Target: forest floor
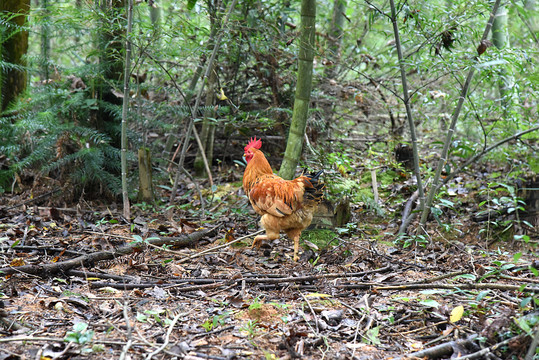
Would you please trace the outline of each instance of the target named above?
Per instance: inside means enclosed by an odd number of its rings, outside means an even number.
[[[462,201],[453,218],[460,218],[460,228],[445,232],[432,225],[432,240],[425,246],[402,247],[394,244],[397,225],[355,205],[348,227],[339,229],[324,247],[303,241],[300,261],[292,262],[292,243],[284,236],[258,250],[249,248],[258,223],[239,187],[238,179],[220,182],[221,198],[208,207],[209,215],[202,219],[185,210],[166,217],[166,211],[139,204],[133,207],[133,223],[123,220],[121,211],[102,204],[82,202],[70,208],[52,206],[48,198],[30,197],[29,193],[3,197],[0,204],[1,272],[0,359],[142,359],[294,359],[396,359],[412,354],[417,358],[445,359],[454,358],[523,359],[530,348],[538,321],[539,263],[536,246],[537,233],[527,242],[491,243],[479,234],[486,225],[471,221]]]
[[[0,359],[152,358],[215,359],[395,359],[414,352],[418,358],[456,358],[482,351],[482,358],[503,359],[522,359],[529,349],[538,315],[536,306],[539,278],[530,267],[539,268],[538,260],[531,249],[512,250],[486,244],[472,225],[455,238],[440,236],[429,245],[405,248],[393,245],[390,234],[376,237],[369,233],[373,228],[387,229],[388,225],[371,216],[355,217],[358,227],[352,231],[341,231],[323,250],[310,242],[304,243],[301,261],[293,262],[291,242],[284,237],[258,250],[249,247],[257,227],[255,215],[247,213],[248,205],[238,187],[227,185],[226,201],[218,201],[212,210],[216,216],[203,220],[176,213],[171,219],[149,208],[137,208],[133,223],[126,222],[117,210],[86,203],[72,208],[38,206],[38,202],[16,196],[3,198],[0,233],[2,255],[0,269],[4,274],[1,284],[2,306],[1,314]]]

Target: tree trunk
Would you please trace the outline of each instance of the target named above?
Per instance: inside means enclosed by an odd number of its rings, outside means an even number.
[[[329,78],[335,78],[337,74],[337,67],[340,61],[341,55],[341,46],[343,34],[343,29],[345,17],[346,4],[346,0],[334,0],[332,19],[331,26],[329,33],[328,48],[328,59],[330,62],[325,68],[325,76]]]
[[[130,88],[129,84],[131,67],[131,43],[130,38],[132,30],[133,14],[133,0],[129,0],[128,15],[128,21],[126,35],[124,76],[123,78],[124,82],[121,127],[121,171],[122,187],[123,209],[123,214],[127,221],[130,221],[130,204],[128,195],[127,172],[127,154],[128,148],[127,129],[129,100]]]
[[[151,158],[151,153],[149,148],[144,147],[138,150],[139,181],[139,189],[138,200],[150,204],[154,203],[153,188],[153,182]]]
[[[492,28],[492,37],[493,43],[499,50],[509,46],[508,25],[508,19],[507,8],[502,4],[500,6],[493,23]],[[514,79],[504,66],[501,72],[498,84],[501,102],[504,114],[507,114],[513,99],[512,93],[513,95],[512,89],[514,85]]]
[[[11,19],[7,24],[2,24],[7,34],[15,34],[0,44],[0,59],[7,63],[22,66],[26,65],[24,57],[28,49],[28,32],[21,28],[26,25],[27,18],[30,8],[30,0],[0,0],[0,12],[18,14]],[[26,89],[27,79],[26,71],[7,67],[0,67],[0,95],[1,111],[6,110],[10,103],[20,94]]]
[[[290,127],[286,150],[279,174],[282,178],[289,179],[294,177],[296,168],[301,154],[308,114],[312,82],[312,76],[314,52],[315,27],[316,13],[316,0],[302,0],[301,5],[301,17],[299,58],[297,84],[296,89],[292,119]]]
[[[49,27],[47,21],[45,21],[41,28],[41,71],[40,76],[41,80],[45,81],[49,79],[49,54],[50,48],[49,31]],[[43,13],[43,17],[46,19],[48,18],[49,8],[48,10],[49,4],[48,0],[42,0],[42,5],[41,3]]]

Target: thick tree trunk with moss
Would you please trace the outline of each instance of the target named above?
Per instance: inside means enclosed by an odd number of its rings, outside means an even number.
[[[508,23],[508,16],[506,7],[502,4],[499,8],[492,26],[492,37],[493,43],[499,50],[509,46]],[[512,89],[514,85],[514,80],[509,71],[505,68],[503,68],[500,74],[498,84],[502,107],[505,114],[507,113],[512,102]]]
[[[325,76],[331,78],[335,78],[337,74],[337,67],[340,61],[341,55],[341,46],[343,34],[343,29],[345,17],[346,4],[346,0],[334,0],[332,19],[329,35],[328,44],[328,53],[327,57],[330,62],[325,68]]]
[[[300,45],[297,83],[295,97],[293,113],[285,154],[280,170],[279,175],[286,179],[290,179],[294,177],[296,168],[301,154],[308,114],[312,82],[312,76],[314,52],[315,27],[316,13],[316,0],[302,0],[301,7]]]
[[[28,48],[28,32],[21,29],[25,26],[30,8],[30,0],[0,0],[0,13],[6,13],[17,14],[7,23],[2,25],[6,34],[15,34],[0,44],[0,59],[4,62],[16,65],[25,66],[24,56],[27,52]],[[26,89],[27,77],[26,71],[7,67],[0,67],[0,96],[1,110],[4,111],[14,99]]]

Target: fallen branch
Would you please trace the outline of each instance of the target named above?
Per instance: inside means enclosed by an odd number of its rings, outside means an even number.
[[[128,290],[139,288],[150,288],[155,286],[169,289],[174,288],[179,291],[184,292],[212,289],[230,285],[236,282],[242,282],[254,284],[267,284],[290,283],[301,283],[323,279],[348,278],[359,277],[374,273],[386,272],[391,270],[391,266],[369,271],[353,273],[338,273],[314,275],[309,276],[287,277],[280,277],[276,278],[272,277],[259,278],[255,277],[244,277],[240,274],[235,275],[232,279],[228,278],[213,278],[209,279],[195,278],[190,279],[188,278],[174,280],[181,283],[172,284],[159,282],[141,283],[122,283],[100,282],[90,282],[90,288],[97,288],[109,287],[117,289]],[[197,283],[199,285],[184,286],[186,282]],[[368,283],[372,288],[380,283]],[[75,272],[69,271],[70,274]]]
[[[529,285],[522,286],[493,283],[477,283],[449,284],[443,284],[431,283],[429,284],[415,284],[393,285],[373,288],[373,291],[388,290],[400,290],[423,289],[430,289],[435,288],[457,290],[468,290],[491,289],[509,291],[530,292],[539,293],[539,287],[533,287]]]
[[[125,246],[119,248],[113,251],[102,251],[84,255],[68,260],[54,263],[27,265],[15,267],[8,267],[0,268],[0,274],[7,275],[17,273],[36,275],[43,277],[49,277],[59,273],[64,272],[77,267],[92,267],[94,263],[101,261],[114,259],[141,250],[146,247],[146,243],[142,242],[133,242]],[[166,245],[179,246],[189,246],[215,231],[217,227],[211,229],[207,229],[176,237],[166,237],[147,240],[148,243],[158,246]]]
[[[465,347],[471,345],[478,335],[474,334],[465,339],[447,342],[433,347],[416,352],[404,355],[401,357],[396,358],[393,360],[402,360],[410,358],[419,359],[427,358],[429,359],[434,358],[434,359],[453,354],[453,349]]]
[[[463,356],[455,357],[452,359],[457,360],[464,360],[481,359],[490,358],[486,356],[501,347],[506,345],[513,340],[521,336],[519,335],[516,336],[505,340],[501,342],[480,350],[476,352]]]

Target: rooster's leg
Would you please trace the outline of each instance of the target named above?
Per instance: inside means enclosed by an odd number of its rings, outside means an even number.
[[[269,232],[267,230],[266,235],[259,235],[254,238],[251,248],[257,247],[257,250],[260,249],[261,244],[262,246],[262,241],[269,240],[274,240],[279,238],[279,233]]]
[[[291,230],[287,231],[287,235],[294,241],[294,250],[293,261],[298,261],[299,259],[298,252],[299,254],[299,243],[301,232],[301,230],[293,229],[295,230]]]

